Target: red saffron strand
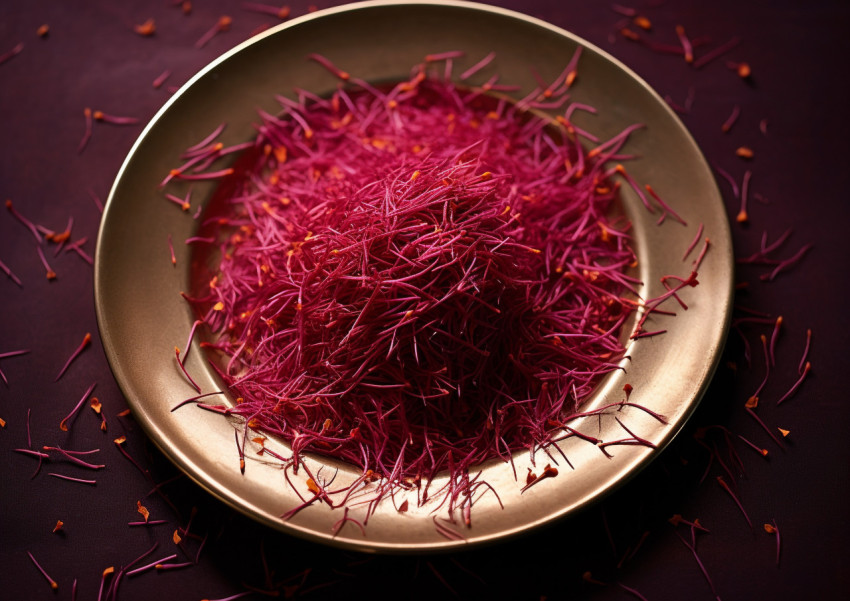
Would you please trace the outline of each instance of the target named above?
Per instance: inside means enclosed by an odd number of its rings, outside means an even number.
[[[764,523],[764,530],[769,534],[773,534],[775,538],[776,546],[776,557],[775,562],[777,566],[779,566],[781,553],[781,539],[779,529],[774,518],[770,523]]]
[[[274,16],[281,20],[287,19],[291,13],[290,7],[286,5],[280,6],[275,6],[261,3],[249,2],[242,2],[240,5],[241,8],[248,11]]]
[[[214,26],[197,40],[194,45],[197,50],[202,48],[219,33],[226,31],[230,28],[232,21],[231,17],[224,15],[217,20]]]
[[[736,122],[740,114],[740,105],[734,105],[731,113],[721,126],[721,131],[724,133],[728,133]]]
[[[744,174],[742,182],[740,198],[740,208],[735,220],[740,223],[746,223],[748,220],[747,206],[749,183],[751,178],[752,172],[748,169]]]
[[[47,475],[54,477],[65,480],[70,481],[76,482],[93,486],[96,485],[96,480],[76,478],[57,473],[52,473],[52,472]]]
[[[83,135],[78,145],[77,154],[82,153],[89,141],[92,135],[93,126],[92,111],[90,107],[85,107],[83,112],[85,120],[85,127]]]
[[[718,483],[729,495],[733,500],[745,518],[751,530],[753,529],[752,523],[746,511],[738,498],[735,494],[730,487],[720,475],[716,479]]]
[[[59,426],[60,430],[68,432],[69,428],[69,422],[73,420],[73,419],[96,386],[96,383],[92,383],[84,393],[80,400],[71,412],[61,421]]]
[[[35,224],[24,216],[14,207],[13,203],[10,199],[6,199],[5,204],[8,211],[21,223],[30,231],[38,244],[41,244],[42,239]]]
[[[802,372],[799,377],[799,378],[783,396],[778,400],[776,404],[779,405],[785,401],[793,395],[801,385],[807,376],[811,369],[811,363],[807,361],[805,362]]]
[[[58,585],[56,581],[52,579],[42,566],[39,563],[35,558],[31,552],[27,551],[27,554],[30,558],[32,562],[48,582],[53,590],[58,590]]]
[[[806,342],[802,356],[800,362],[798,366],[798,373],[802,374],[805,368],[805,366],[808,362],[807,361],[808,354],[811,346],[812,332],[809,327],[806,334]]]
[[[693,66],[695,69],[699,69],[733,49],[740,43],[741,39],[738,37],[734,37],[727,42],[717,47],[703,55],[694,61]]]
[[[6,264],[0,261],[0,269],[19,287],[23,288],[22,282],[11,270]]]
[[[67,370],[71,364],[83,351],[91,342],[92,337],[90,333],[86,333],[82,341],[75,351],[71,355],[60,370],[54,381],[54,382],[58,381]]]

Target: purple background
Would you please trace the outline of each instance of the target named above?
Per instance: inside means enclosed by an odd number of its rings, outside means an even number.
[[[650,599],[713,599],[712,591],[691,554],[666,519],[675,513],[698,520],[712,532],[698,537],[698,552],[722,600],[836,598],[850,594],[848,538],[845,525],[850,457],[850,414],[846,373],[848,224],[847,149],[850,125],[847,114],[850,4],[843,2],[692,0],[628,3],[653,21],[652,39],[675,44],[674,25],[683,24],[690,36],[711,38],[696,54],[740,35],[743,41],[723,58],[696,72],[677,56],[658,54],[615,34],[621,18],[606,2],[516,0],[493,3],[530,14],[575,32],[621,59],[664,95],[682,104],[691,85],[695,93],[692,111],[682,117],[709,159],[739,178],[751,168],[752,190],[768,202],[751,201],[749,225],[732,224],[737,257],[755,252],[763,231],[773,240],[790,227],[794,231],[777,256],[788,257],[809,241],[815,245],[800,264],[768,284],[758,280],[765,268],[740,268],[737,280],[749,282],[736,303],[785,319],[776,360],[758,413],[767,424],[792,430],[782,452],[742,407],[764,376],[758,336],[772,327],[745,326],[740,331],[755,346],[753,368],[747,369],[739,334],[732,332],[726,358],[739,364],[736,372],[722,366],[690,428],[649,469],[601,505],[556,526],[489,548],[439,557],[374,557],[320,547],[265,529],[214,501],[162,458],[131,418],[116,415],[127,407],[108,367],[96,333],[92,268],[76,255],[44,249],[59,278],[47,282],[31,234],[0,208],[0,259],[24,281],[22,289],[0,273],[0,353],[25,348],[30,354],[0,361],[10,385],[0,385],[0,475],[0,598],[16,599],[69,598],[76,578],[79,599],[96,599],[103,569],[125,565],[159,541],[150,561],[177,552],[170,536],[198,508],[190,531],[208,539],[197,565],[167,573],[150,572],[121,581],[119,599],[217,599],[246,590],[245,585],[268,589],[261,559],[265,555],[277,593],[322,600],[351,596],[376,599],[445,597],[508,599],[634,599],[618,582]],[[0,66],[0,195],[33,221],[60,232],[73,215],[73,240],[87,235],[86,252],[93,255],[100,214],[88,191],[105,200],[114,176],[142,127],[98,124],[83,154],[76,151],[84,129],[83,107],[149,120],[177,86],[208,62],[275,18],[244,10],[238,2],[198,0],[188,16],[169,1],[68,3],[34,0],[0,7],[0,55],[23,41],[23,51]],[[694,427],[719,424],[771,450],[768,461],[736,442],[746,472],[733,482],[755,527],[753,531],[714,477],[724,473],[715,463],[701,483],[709,454],[693,440]],[[55,460],[32,479],[37,461],[10,450],[26,446],[29,410],[33,446],[58,445],[73,449],[102,448],[96,461],[108,467],[95,474]],[[109,426],[106,435],[86,405],[67,434],[57,426],[93,381]],[[811,374],[796,395],[777,409],[772,402],[794,382],[808,327],[812,329]],[[192,44],[225,13],[233,17],[233,26],[199,51]],[[56,384],[54,376],[88,331],[95,341]],[[166,525],[132,529],[138,499]],[[782,557],[777,568],[774,541],[761,527],[775,518],[782,535]],[[49,477],[50,470],[99,480],[94,488]],[[745,82],[724,64],[727,59],[749,62],[754,76]],[[60,586],[54,594],[26,555],[30,550]],[[127,435],[126,449],[150,475],[143,475],[111,442],[122,433]],[[132,29],[149,18],[156,19],[156,35],[144,39]],[[728,135],[719,128],[736,103],[742,116]],[[755,149],[755,159],[745,163],[733,153],[743,143]],[[726,182],[718,180],[733,217],[738,207]],[[166,68],[174,72],[159,91],[150,82]],[[291,2],[293,17],[307,12],[306,3]],[[200,540],[190,538],[185,548],[193,560]],[[42,40],[35,31],[46,22],[51,32]],[[63,533],[51,533],[57,518],[66,522]],[[161,481],[168,501],[150,490]],[[586,570],[607,586],[584,581]],[[761,119],[769,121],[766,137],[758,130]]]

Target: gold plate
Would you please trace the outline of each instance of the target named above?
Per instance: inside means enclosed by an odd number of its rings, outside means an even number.
[[[722,201],[708,165],[682,123],[654,91],[621,63],[573,34],[536,19],[498,8],[460,2],[390,2],[352,4],[291,20],[236,47],[203,69],[173,96],[146,127],[121,168],[106,205],[96,253],[95,296],[101,335],[110,365],[139,422],[164,454],[201,486],[227,504],[274,528],[318,542],[362,550],[400,553],[446,550],[493,541],[551,522],[593,502],[639,471],[674,437],[697,406],[720,359],[731,312],[733,260],[729,228]],[[181,242],[196,233],[198,222],[163,198],[157,183],[180,161],[179,154],[225,122],[224,144],[253,140],[258,108],[276,111],[275,94],[288,94],[296,86],[322,95],[335,89],[336,79],[305,57],[316,52],[367,81],[380,82],[403,79],[426,54],[454,50],[466,52],[455,64],[457,74],[493,50],[503,82],[521,85],[525,93],[535,87],[532,67],[547,81],[559,75],[579,44],[583,49],[572,99],[597,107],[598,115],[576,114],[575,122],[604,140],[636,122],[647,126],[632,136],[624,151],[641,157],[629,163],[629,171],[639,182],[649,182],[689,222],[687,227],[669,220],[659,227],[628,186],[623,186],[623,204],[631,221],[645,299],[665,292],[659,278],[666,274],[688,275],[693,257],[681,258],[702,223],[712,245],[699,272],[699,285],[681,293],[690,309],[653,320],[666,334],[632,342],[625,369],[603,379],[587,408],[623,400],[625,383],[635,387],[630,400],[667,417],[666,424],[628,406],[618,414],[634,433],[657,445],[656,450],[641,446],[611,446],[611,459],[590,443],[572,437],[560,444],[574,469],[561,462],[560,473],[520,493],[529,463],[528,452],[515,455],[517,480],[509,464],[486,465],[482,477],[498,491],[504,509],[488,494],[473,506],[471,527],[456,526],[466,540],[448,540],[436,530],[429,505],[400,513],[384,502],[369,520],[365,535],[348,523],[334,537],[332,529],[343,513],[318,502],[285,522],[279,517],[300,502],[277,465],[249,459],[244,475],[240,472],[232,425],[223,417],[190,406],[171,413],[172,407],[194,394],[176,365],[173,347],[184,345],[195,316],[179,294],[190,289],[190,249]],[[219,389],[196,339],[186,365],[205,393]],[[611,414],[578,425],[602,440],[623,439],[625,433]],[[215,189],[213,182],[194,186],[193,199],[209,200]],[[335,485],[356,479],[358,470],[342,465]],[[167,236],[174,239],[177,267],[169,261]],[[266,443],[282,455],[290,455],[283,442]],[[303,469],[293,481],[306,492]],[[538,472],[549,459],[538,453]],[[322,464],[310,458],[313,473]]]

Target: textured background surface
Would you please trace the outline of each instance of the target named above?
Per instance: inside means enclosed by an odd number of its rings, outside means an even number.
[[[91,267],[75,254],[44,249],[58,279],[46,280],[31,234],[4,209],[0,213],[0,258],[23,282],[22,288],[0,273],[0,352],[30,348],[29,354],[0,361],[9,382],[0,391],[0,537],[0,598],[69,598],[76,579],[78,599],[96,599],[103,569],[125,565],[159,542],[150,560],[176,553],[193,560],[203,537],[208,537],[197,565],[167,573],[146,573],[121,581],[119,599],[217,599],[255,588],[314,599],[360,596],[383,599],[447,597],[513,599],[635,599],[619,582],[651,600],[714,597],[695,559],[676,534],[690,534],[667,523],[673,513],[699,520],[711,532],[698,537],[699,555],[722,600],[836,598],[850,591],[845,565],[850,558],[842,519],[849,492],[850,426],[843,352],[847,331],[847,191],[848,87],[841,62],[849,53],[850,6],[843,2],[700,2],[692,0],[629,3],[653,22],[648,38],[675,45],[674,25],[682,24],[692,38],[707,37],[696,55],[739,35],[742,42],[722,58],[696,71],[677,56],[657,53],[617,35],[623,17],[601,2],[534,0],[494,3],[538,17],[575,32],[621,59],[664,95],[681,104],[693,88],[693,109],[682,118],[710,160],[740,179],[751,168],[752,190],[767,201],[751,200],[749,225],[732,224],[738,257],[754,253],[764,231],[772,241],[790,227],[793,233],[776,255],[784,259],[809,242],[815,245],[798,266],[766,284],[758,279],[766,268],[740,267],[738,306],[785,318],[776,360],[758,413],[767,424],[791,430],[782,452],[742,407],[763,378],[759,334],[771,334],[772,326],[743,325],[731,334],[727,356],[739,369],[721,368],[691,427],[643,474],[601,505],[557,526],[505,544],[452,556],[393,558],[364,556],[314,546],[260,527],[219,505],[177,472],[153,448],[131,417],[117,416],[127,407],[110,373],[96,334]],[[42,0],[0,7],[0,55],[23,42],[22,52],[0,65],[0,195],[33,221],[60,232],[73,215],[73,239],[89,237],[83,248],[92,256],[100,213],[90,193],[104,200],[118,168],[142,127],[96,124],[86,150],[77,154],[86,107],[148,120],[177,87],[210,60],[276,19],[223,0],[196,2],[188,16],[168,1],[113,3],[95,0],[76,6]],[[745,473],[735,469],[737,492],[755,527],[753,532],[715,477],[724,474],[716,459],[708,469],[709,453],[693,439],[697,426],[720,425],[771,450],[767,460],[737,442]],[[54,460],[32,479],[37,462],[10,449],[26,447],[28,411],[33,447],[100,448],[96,487],[49,478],[50,471],[89,477],[91,473]],[[88,406],[79,413],[69,434],[57,425],[93,381],[109,426],[105,435]],[[808,327],[812,329],[811,374],[796,395],[777,409],[772,402],[794,382]],[[233,18],[232,26],[199,51],[193,43],[225,13]],[[130,529],[139,499],[165,525]],[[88,331],[95,340],[56,384],[56,373]],[[761,526],[775,519],[782,534],[782,557],[777,568],[774,541]],[[197,507],[187,544],[176,550],[170,535],[185,524]],[[750,81],[738,79],[725,60],[746,61],[754,69]],[[60,585],[54,594],[26,555],[29,550]],[[741,117],[728,135],[719,130],[735,104],[741,107]],[[143,475],[111,442],[125,433],[127,451],[147,473]],[[156,34],[142,38],[132,27],[155,18]],[[733,218],[739,208],[726,182],[718,178]],[[756,157],[747,164],[733,153],[740,144],[752,147]],[[754,348],[752,369],[742,354],[744,336]],[[150,84],[166,68],[173,72],[161,89]],[[721,459],[731,463],[722,438],[716,439]],[[307,4],[292,2],[293,16],[307,12]],[[44,39],[35,32],[45,22],[51,29]],[[51,533],[58,518],[65,522],[63,533]],[[767,136],[758,131],[761,119],[768,119]],[[166,497],[150,492],[160,482]],[[606,586],[583,579],[585,571]]]

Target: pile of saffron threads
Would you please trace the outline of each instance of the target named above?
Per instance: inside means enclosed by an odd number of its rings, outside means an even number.
[[[453,84],[448,71],[429,62],[414,68],[410,79],[382,90],[354,78],[322,59],[322,64],[346,82],[328,99],[300,91],[297,101],[280,97],[281,115],[262,113],[254,151],[242,159],[248,163],[230,176],[233,190],[224,216],[209,217],[205,225],[220,246],[220,263],[210,282],[190,300],[214,338],[204,343],[237,403],[224,413],[244,418],[245,426],[288,441],[296,469],[306,451],[346,461],[393,488],[420,486],[419,503],[428,501],[428,485],[439,472],[450,476],[443,490],[454,501],[471,493],[469,468],[489,460],[511,461],[512,452],[546,448],[576,414],[603,375],[617,369],[624,354],[621,331],[637,307],[636,280],[627,273],[637,262],[626,233],[630,224],[613,210],[618,188],[608,178],[618,171],[605,164],[618,154],[634,127],[589,151],[583,149],[567,119],[554,122],[525,110],[537,102],[565,103],[568,98],[568,70],[548,88],[516,103]],[[214,135],[204,143],[216,149]]]

